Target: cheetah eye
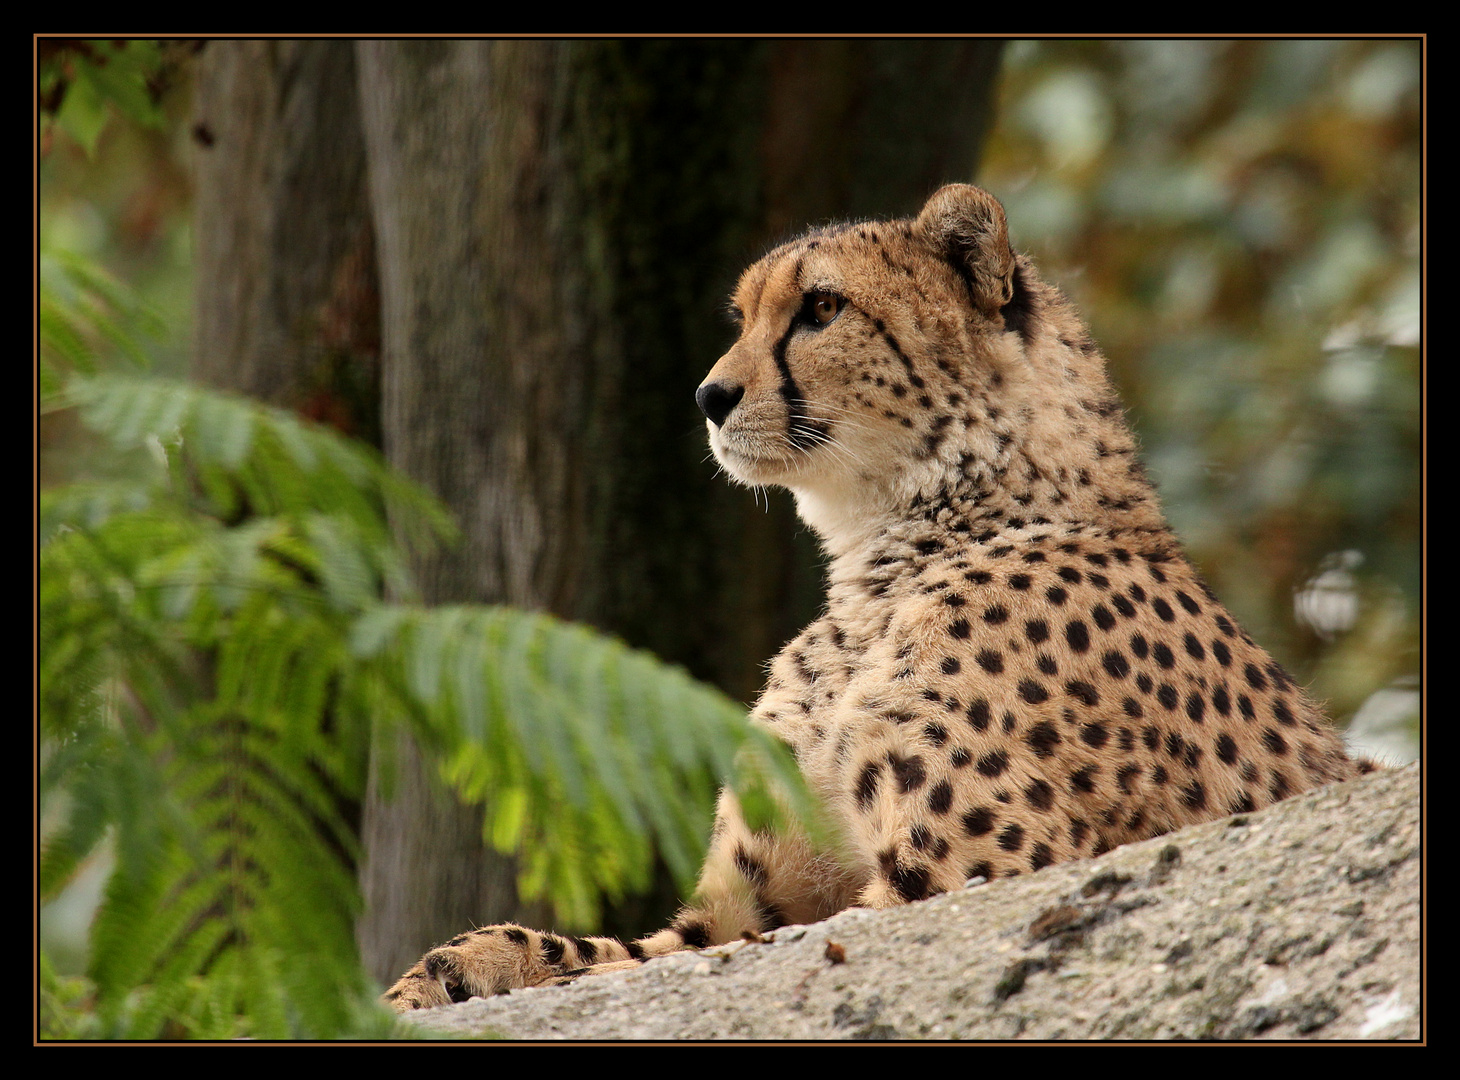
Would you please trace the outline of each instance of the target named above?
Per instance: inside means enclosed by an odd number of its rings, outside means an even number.
[[[805,294],[801,315],[804,320],[819,326],[827,324],[837,316],[845,303],[843,298],[831,292],[820,291]]]

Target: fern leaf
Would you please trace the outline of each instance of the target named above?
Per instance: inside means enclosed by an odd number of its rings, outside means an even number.
[[[679,882],[688,889],[701,861],[719,779],[736,775],[754,806],[759,791],[787,791],[788,797],[765,801],[767,817],[811,808],[800,774],[776,740],[757,740],[740,707],[647,654],[547,615],[507,610],[385,607],[366,614],[351,636],[357,647],[399,665],[414,708],[454,726],[449,734],[461,741],[444,774],[465,796],[488,803],[487,840],[521,856],[527,864],[520,884],[527,895],[547,893],[564,918],[596,907],[587,895],[646,878],[650,845],[624,844],[625,837],[652,835]],[[462,682],[492,720],[484,728],[464,723]],[[757,742],[753,760],[736,756],[748,738]],[[595,879],[583,879],[582,867],[598,867]],[[486,665],[472,680],[472,664]]]

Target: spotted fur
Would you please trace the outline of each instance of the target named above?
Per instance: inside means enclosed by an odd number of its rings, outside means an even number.
[[[788,743],[844,834],[837,853],[814,849],[803,836],[751,833],[725,794],[695,900],[665,930],[627,946],[607,938],[580,942],[508,926],[478,931],[430,952],[387,996],[402,1010],[564,978],[579,970],[758,935],[783,924],[816,921],[852,904],[878,907],[918,900],[977,879],[1009,878],[1219,816],[1250,812],[1304,790],[1365,772],[1293,679],[1241,630],[1187,561],[1163,517],[1097,348],[1070,304],[1010,247],[1001,205],[981,189],[955,184],[935,193],[916,219],[821,228],[775,250],[745,272],[733,297],[742,333],[697,391],[717,461],[739,483],[786,486],[831,556],[825,612],[777,655],[753,717]]]

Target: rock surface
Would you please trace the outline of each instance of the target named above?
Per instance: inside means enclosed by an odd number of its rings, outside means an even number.
[[[852,909],[816,925],[780,928],[764,943],[741,943],[659,958],[635,970],[582,979],[569,986],[521,990],[406,1017],[407,1030],[418,1037],[590,1040],[1173,1040],[1177,1039],[1412,1040],[1422,1039],[1420,774],[1418,763],[1291,799],[1261,812],[1220,820],[1016,879],[1000,880],[891,910]]]

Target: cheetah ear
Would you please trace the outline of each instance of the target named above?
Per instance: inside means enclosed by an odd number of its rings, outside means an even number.
[[[1001,204],[986,191],[968,184],[952,184],[943,187],[931,196],[917,218],[915,227],[967,282],[976,304],[985,312],[992,315],[1011,301],[1014,294],[1014,256],[1008,240],[1006,218]]]

